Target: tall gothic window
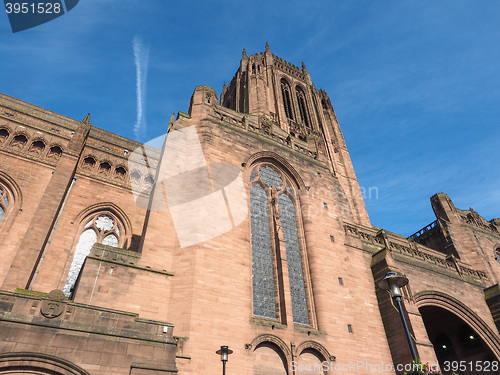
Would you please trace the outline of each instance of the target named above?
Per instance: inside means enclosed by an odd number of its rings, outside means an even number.
[[[285,79],[281,79],[281,87],[284,107],[287,118],[293,120],[294,118],[293,113],[292,100],[291,102],[290,86],[286,80]]]
[[[8,190],[0,180],[0,225],[5,217],[9,207],[9,194]]]
[[[284,300],[283,290],[284,282],[282,264],[283,250],[285,250],[291,299],[293,322],[308,325],[310,324],[301,248],[298,232],[298,225],[296,213],[296,195],[290,186],[291,182],[271,165],[262,165],[251,172],[250,201],[253,293],[253,314],[259,316],[286,321],[286,317],[282,316],[284,310],[281,305]]]
[[[0,228],[6,220],[9,215],[12,211],[15,204],[16,198],[19,195],[15,194],[16,190],[13,185],[15,183],[9,182],[9,178],[6,174],[4,179],[0,174]]]
[[[302,123],[307,127],[310,127],[309,115],[308,114],[305,95],[303,91],[300,87],[296,86],[296,95],[300,113]]]
[[[117,218],[109,212],[99,212],[90,216],[85,219],[83,228],[77,244],[75,248],[74,255],[66,281],[63,290],[64,294],[69,297],[72,295],[74,287],[86,257],[90,254],[92,247],[95,243],[99,243],[113,247],[117,247],[123,243],[122,237],[123,227]]]

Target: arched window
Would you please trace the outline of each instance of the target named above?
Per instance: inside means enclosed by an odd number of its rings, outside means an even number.
[[[28,138],[23,134],[19,134],[15,136],[14,137],[11,142],[11,146],[16,148],[21,149],[27,144],[28,140]]]
[[[83,227],[78,241],[76,245],[72,262],[70,268],[63,290],[64,294],[69,297],[72,295],[74,287],[86,257],[89,255],[93,245],[96,243],[114,247],[123,246],[124,242],[124,225],[113,213],[100,211],[85,218]]]
[[[281,79],[281,86],[283,101],[285,112],[287,118],[293,120],[294,118],[293,113],[292,100],[291,102],[290,86],[286,80],[285,79]]]
[[[9,206],[11,202],[11,195],[9,190],[4,183],[0,180],[0,225],[1,225],[4,218],[6,216],[9,209]]]
[[[47,154],[48,157],[58,160],[62,154],[62,148],[58,146],[51,146]]]
[[[121,179],[124,179],[126,174],[126,170],[125,168],[120,166],[115,169],[115,176],[116,176]]]
[[[250,202],[253,292],[254,315],[279,320],[286,323],[286,318],[283,314],[285,294],[283,288],[287,281],[290,289],[292,310],[293,322],[308,325],[310,324],[308,305],[304,274],[303,258],[299,239],[296,209],[298,197],[292,188],[293,184],[290,179],[271,164],[263,164],[256,167],[251,173]],[[288,268],[288,279],[284,281],[282,263],[283,249],[285,251]]]
[[[20,209],[21,200],[21,193],[19,188],[13,179],[9,178],[11,177],[6,174],[0,171],[0,228],[4,227],[11,213],[15,212],[14,210],[17,205]]]
[[[44,150],[46,146],[44,142],[41,140],[37,140],[33,142],[32,141],[31,147],[30,145],[29,151],[32,152],[39,154],[41,154]]]
[[[111,164],[108,162],[101,162],[99,166],[99,172],[106,174],[111,170]]]
[[[93,170],[94,166],[96,165],[96,161],[94,157],[90,156],[88,156],[84,158],[82,163],[82,167],[89,170]]]
[[[497,248],[495,251],[495,257],[496,261],[500,264],[500,248]]]
[[[298,86],[296,86],[296,96],[302,123],[307,127],[310,127],[309,115],[308,113],[305,94],[302,89]]]
[[[8,138],[10,134],[8,130],[4,128],[0,128],[0,143],[2,143]]]

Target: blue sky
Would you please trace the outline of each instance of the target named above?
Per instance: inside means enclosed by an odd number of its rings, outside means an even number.
[[[199,1],[81,0],[77,6],[63,17],[29,30],[12,34],[6,14],[0,15],[0,92],[76,119],[82,119],[90,111],[93,125],[136,140],[146,141],[164,133],[172,112],[186,111],[195,85],[208,84],[220,94],[224,80],[229,82],[237,69],[243,47],[250,54],[262,52],[267,40],[273,53],[298,66],[304,61],[316,87],[327,91],[336,110],[361,187],[378,189],[378,196],[367,197],[366,204],[373,224],[407,236],[434,220],[429,199],[435,192],[446,192],[458,208],[472,207],[488,220],[500,216],[500,184],[498,146],[500,142],[500,26],[500,1],[472,1],[342,0],[316,1]],[[133,132],[137,117],[136,67],[133,40],[147,70],[143,84],[144,114],[141,118],[142,133]]]

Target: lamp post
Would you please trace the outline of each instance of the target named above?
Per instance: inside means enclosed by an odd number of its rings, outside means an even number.
[[[225,371],[226,363],[228,360],[228,356],[234,352],[227,347],[229,346],[221,346],[221,348],[215,352],[221,356],[221,360],[223,364],[223,375],[225,375]]]
[[[404,329],[410,348],[411,354],[414,361],[419,358],[415,343],[411,335],[404,311],[402,303],[402,294],[400,288],[408,284],[408,279],[405,277],[400,275],[396,272],[391,272],[387,273],[383,279],[377,285],[380,289],[389,291],[394,302],[399,312],[403,325]]]

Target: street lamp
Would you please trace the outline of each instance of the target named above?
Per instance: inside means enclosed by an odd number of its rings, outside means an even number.
[[[400,288],[408,284],[408,280],[406,277],[402,276],[396,272],[390,272],[387,273],[383,279],[379,281],[378,286],[380,289],[389,291],[393,300],[396,305],[399,312],[410,348],[411,354],[414,361],[419,358],[415,343],[411,335],[404,311],[403,306],[401,301],[402,297],[401,289]]]
[[[221,348],[215,352],[221,356],[221,360],[223,364],[223,375],[225,375],[225,369],[226,363],[228,360],[228,356],[234,352],[227,347],[229,346],[221,346]]]

